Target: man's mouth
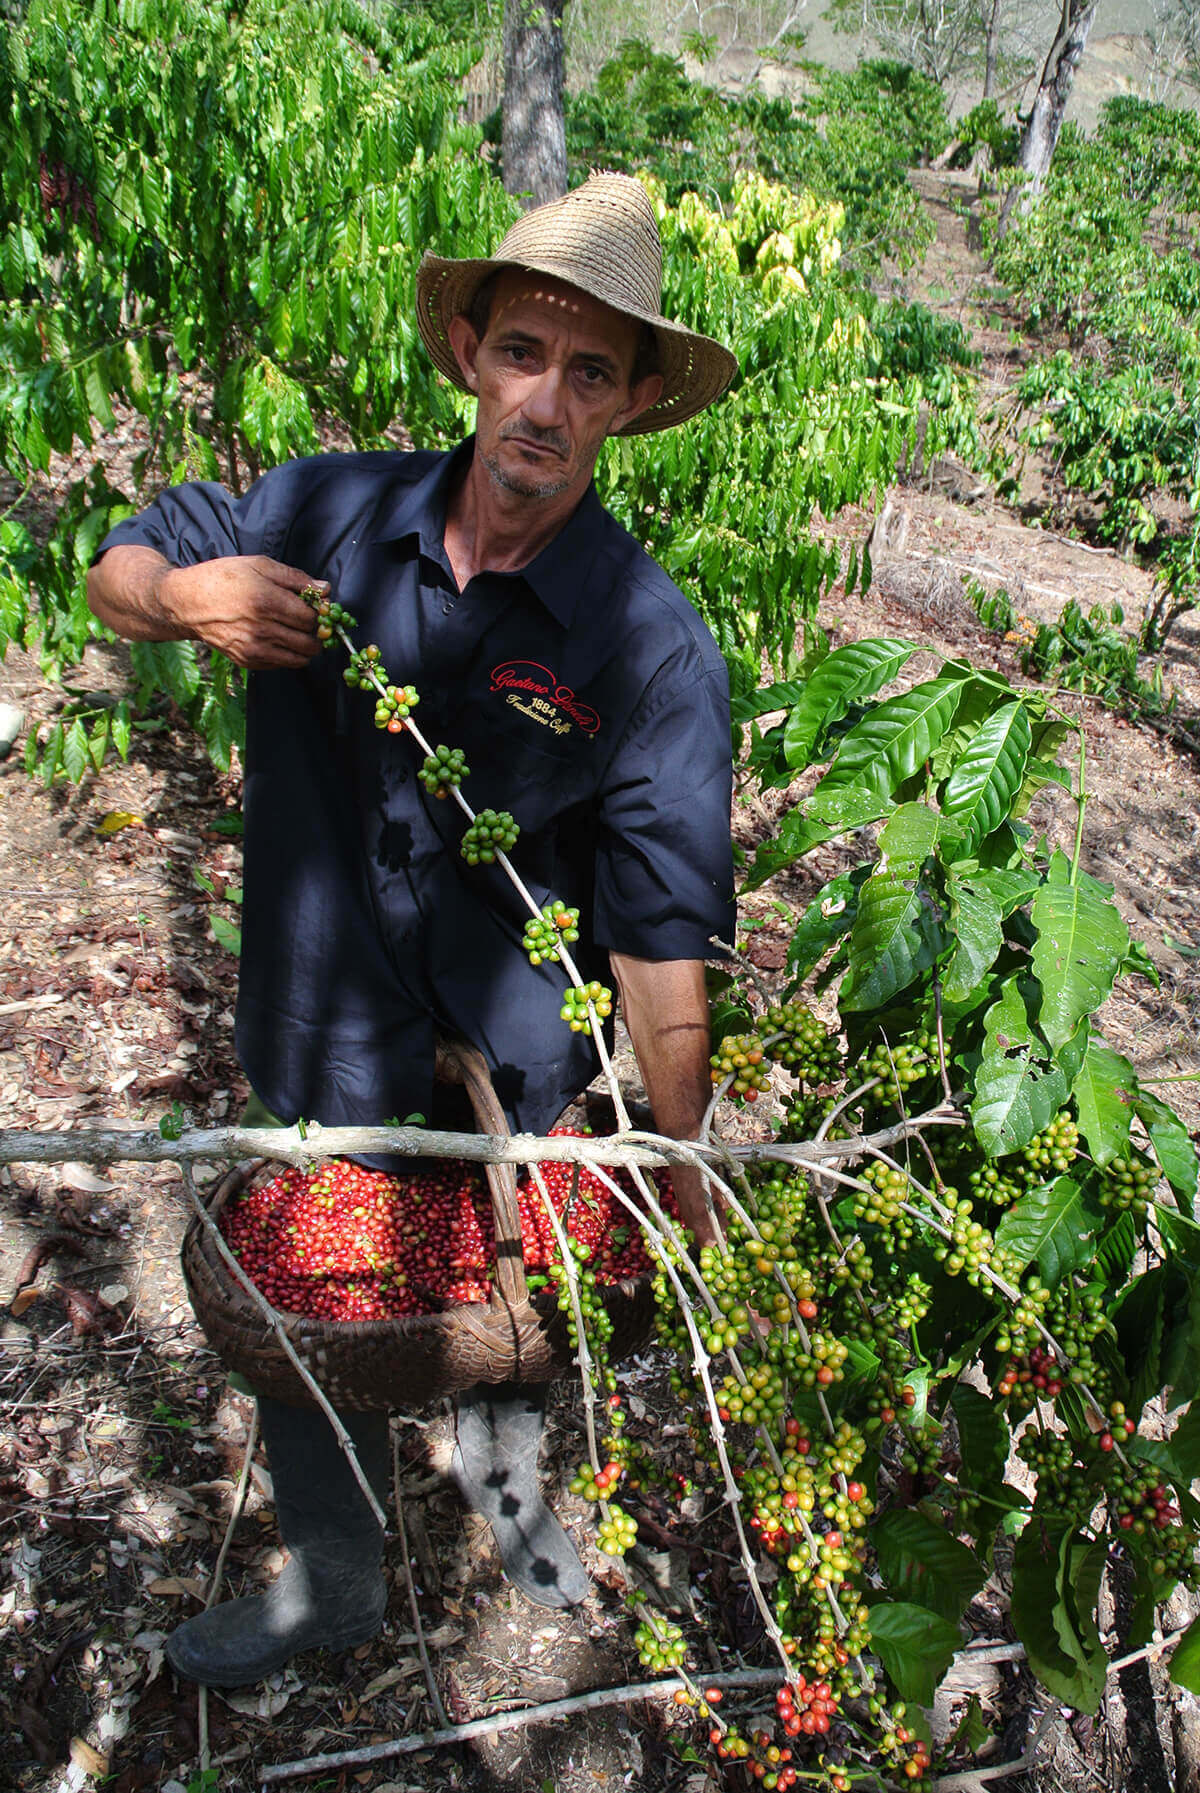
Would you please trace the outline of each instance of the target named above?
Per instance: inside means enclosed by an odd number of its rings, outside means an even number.
[[[519,431],[502,432],[500,439],[511,444],[524,452],[539,455],[552,455],[560,459],[566,459],[567,449],[559,440],[542,438]]]

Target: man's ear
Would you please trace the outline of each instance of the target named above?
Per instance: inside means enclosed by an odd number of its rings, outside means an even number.
[[[662,392],[664,382],[661,374],[649,374],[630,389],[628,398],[615,414],[609,426],[609,434],[616,433],[638,416],[655,404]]]
[[[479,340],[469,319],[463,314],[457,314],[449,320],[448,333],[451,345],[465,382],[471,392],[478,393],[478,381],[477,360],[479,348]]]

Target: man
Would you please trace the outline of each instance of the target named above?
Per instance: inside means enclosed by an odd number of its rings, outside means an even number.
[[[478,399],[476,435],[451,454],[332,454],[274,469],[238,501],[214,485],[181,486],[106,537],[88,583],[94,613],[126,639],[200,639],[249,669],[245,795],[245,899],[236,1045],[255,1094],[275,1115],[351,1125],[434,1107],[434,1028],[466,1035],[485,1053],[511,1125],[542,1133],[595,1073],[592,1042],[561,1023],[562,967],[530,965],[519,945],[527,915],[499,868],[464,865],[461,815],[423,791],[411,742],[373,728],[373,705],[342,682],[338,654],[320,656],[305,588],[328,589],[359,622],[358,644],[377,643],[390,680],[417,685],[426,738],[465,750],[472,806],[511,810],[523,830],[512,858],[539,904],[557,897],[582,912],[577,959],[585,978],[613,973],[658,1128],[676,1138],[696,1135],[710,1091],[703,961],[709,939],[731,931],[729,706],[723,664],[707,630],[670,581],[598,504],[591,473],[607,436],[670,427],[720,396],[737,366],[724,348],[659,316],[662,256],[652,207],[638,182],[597,174],[572,194],[523,216],[488,261],[423,260],[418,277],[419,328],[438,368]],[[231,1602],[181,1626],[167,1648],[180,1672],[219,1686],[253,1681],[316,1642],[346,1648],[376,1631],[385,1606],[380,1533],[329,1430],[307,1413],[264,1399],[259,1406],[289,1563],[266,1597]],[[475,1390],[460,1399],[454,1469],[461,1490],[491,1521],[508,1575],[541,1604],[570,1605],[587,1591],[582,1565],[536,1490],[542,1403],[536,1390]],[[345,1418],[372,1484],[387,1486],[386,1417]],[[675,1182],[684,1219],[701,1240],[712,1230],[698,1176],[681,1171]]]

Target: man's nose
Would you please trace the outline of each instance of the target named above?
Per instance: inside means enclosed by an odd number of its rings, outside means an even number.
[[[542,428],[551,428],[560,424],[564,419],[566,386],[563,370],[551,362],[527,389],[522,400],[522,410],[531,423]]]

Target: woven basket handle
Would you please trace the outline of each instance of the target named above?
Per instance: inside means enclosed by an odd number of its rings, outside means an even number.
[[[485,1166],[495,1225],[497,1282],[504,1304],[510,1307],[527,1303],[528,1291],[524,1270],[515,1168],[510,1164],[489,1164]],[[507,1138],[508,1126],[483,1056],[474,1046],[463,1040],[439,1037],[437,1044],[437,1075],[445,1081],[463,1083],[470,1100],[479,1132]]]

